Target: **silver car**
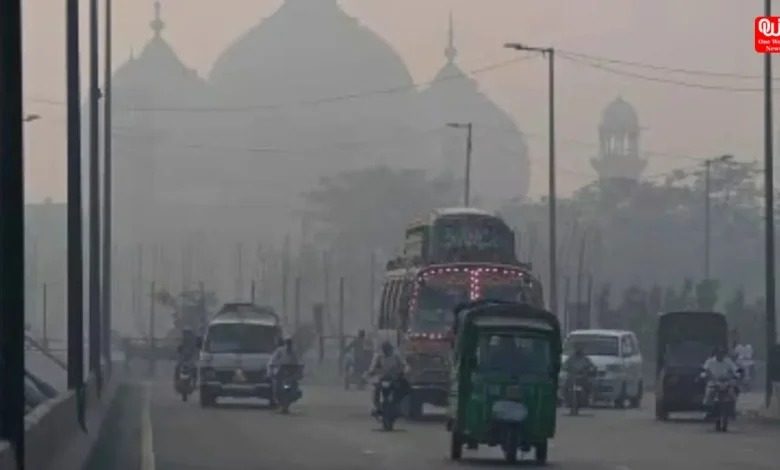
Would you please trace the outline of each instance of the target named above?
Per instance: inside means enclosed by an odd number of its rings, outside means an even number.
[[[643,378],[643,361],[636,336],[633,332],[621,330],[575,330],[569,333],[564,344],[564,354],[561,359],[564,364],[576,346],[580,346],[597,368],[597,375],[592,384],[592,402],[610,403],[621,409],[628,402],[632,408],[638,408],[641,404],[644,389]],[[561,371],[560,383],[564,385],[566,378],[566,373]]]

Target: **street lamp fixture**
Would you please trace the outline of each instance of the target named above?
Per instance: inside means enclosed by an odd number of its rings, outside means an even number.
[[[37,114],[30,114],[23,117],[23,122],[27,123],[41,119],[41,116]]]
[[[555,49],[550,47],[537,47],[519,43],[505,43],[504,48],[522,51],[540,53],[548,59],[549,101],[548,107],[549,145],[549,263],[549,305],[552,312],[558,315],[557,262],[557,234],[556,211],[556,189],[555,136],[554,61]],[[566,322],[564,328],[568,328]]]

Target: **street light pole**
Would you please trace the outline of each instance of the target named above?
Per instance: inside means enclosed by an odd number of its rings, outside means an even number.
[[[772,55],[765,52],[764,57],[764,187],[765,233],[765,288],[766,310],[766,351],[770,351],[777,341],[775,307],[776,309],[775,286],[775,251],[774,238],[775,234],[774,207],[773,133],[772,94]],[[766,367],[765,394],[765,405],[769,407],[772,396],[771,367]],[[764,16],[771,16],[771,0],[764,0]]]
[[[555,95],[554,60],[555,52],[554,48],[533,47],[517,43],[508,43],[503,47],[515,50],[540,53],[548,59],[548,123],[549,183],[549,193],[548,197],[549,207],[549,298],[550,310],[554,313],[558,314],[557,237],[556,200],[556,159],[555,136]]]
[[[3,34],[0,38],[0,142],[2,146],[0,157],[0,249],[1,256],[0,277],[3,281],[0,287],[0,373],[3,397],[0,401],[0,437],[10,443],[15,454],[16,466],[20,470],[24,469],[25,407],[25,354],[24,350],[25,334],[25,296],[24,281],[25,277],[24,220],[23,96],[22,48],[22,11],[21,0],[0,1],[0,30]]]
[[[110,375],[112,366],[111,322],[112,290],[112,161],[112,37],[112,0],[106,0],[105,13],[105,44],[103,110],[104,143],[103,208],[102,273],[101,298],[103,353],[107,369]]]
[[[464,206],[469,208],[470,204],[471,171],[472,155],[472,131],[473,127],[471,122],[466,123],[447,123],[448,127],[459,129],[467,129],[467,135],[465,168],[464,181]]]
[[[89,215],[89,289],[89,369],[95,376],[98,394],[102,390],[101,355],[100,270],[100,202],[99,155],[99,93],[98,72],[99,68],[98,57],[98,0],[90,0],[89,9],[90,58],[89,73]]]
[[[705,236],[704,245],[704,280],[708,281],[710,278],[711,252],[711,203],[710,199],[711,191],[711,167],[713,163],[722,163],[730,161],[734,156],[728,155],[723,155],[723,156],[712,158],[705,160],[704,191],[705,212],[704,217],[705,228],[704,232]]]

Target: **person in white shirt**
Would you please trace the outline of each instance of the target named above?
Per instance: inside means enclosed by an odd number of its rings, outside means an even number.
[[[373,396],[374,409],[373,413],[377,413],[379,408],[380,394],[380,390],[379,385],[382,380],[390,380],[397,381],[401,395],[406,394],[408,387],[404,376],[408,369],[408,365],[402,356],[394,352],[394,348],[389,341],[384,341],[381,347],[381,352],[375,355],[368,370],[363,376],[368,379],[373,376],[379,377],[379,381],[375,384]]]
[[[715,382],[725,380],[736,380],[740,374],[739,368],[735,362],[728,356],[722,348],[717,348],[713,356],[707,359],[703,365],[702,368],[708,379],[704,400],[704,405],[709,407],[712,403]]]

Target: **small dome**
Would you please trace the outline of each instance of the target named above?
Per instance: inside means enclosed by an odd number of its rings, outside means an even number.
[[[609,104],[606,107],[602,113],[601,121],[601,125],[604,130],[613,131],[638,132],[640,128],[638,116],[633,106],[619,96]]]
[[[506,200],[526,195],[530,178],[530,167],[527,144],[524,136],[510,115],[480,90],[477,82],[463,71],[455,62],[457,51],[455,47],[451,14],[445,55],[446,61],[429,86],[420,92],[422,104],[430,127],[455,122],[472,122],[475,144],[473,150],[475,164],[472,169],[472,178],[476,193],[487,193],[490,199]],[[459,158],[463,136],[456,133],[456,145],[445,149],[445,158]]]

